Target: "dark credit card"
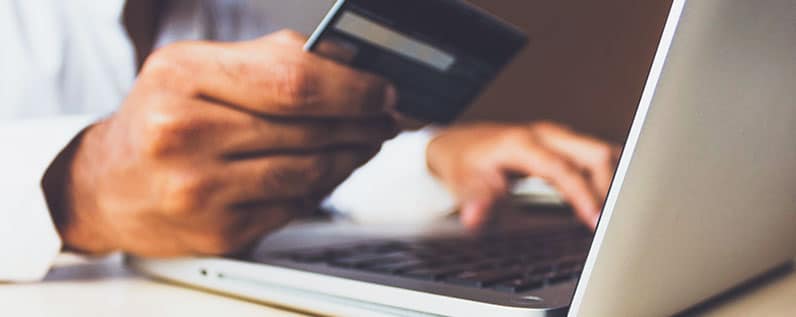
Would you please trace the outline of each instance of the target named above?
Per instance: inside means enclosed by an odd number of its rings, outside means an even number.
[[[525,46],[527,39],[523,33],[514,27],[464,1],[454,0],[338,0],[334,6],[306,44],[306,51],[313,51],[319,43],[329,40],[354,49],[355,56],[352,66],[358,69],[380,75],[392,81],[399,90],[400,98],[397,110],[407,116],[423,121],[438,123],[449,123],[461,113],[497,75],[500,70]]]

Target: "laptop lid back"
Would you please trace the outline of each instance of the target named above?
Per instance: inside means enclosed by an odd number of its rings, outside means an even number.
[[[796,252],[796,3],[792,0],[675,0],[612,188],[583,274],[574,298],[570,316],[649,316],[674,314],[792,259]]]

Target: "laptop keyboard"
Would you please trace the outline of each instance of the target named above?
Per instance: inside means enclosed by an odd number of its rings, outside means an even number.
[[[514,293],[522,292],[576,279],[580,276],[592,236],[589,232],[578,229],[541,233],[511,233],[485,236],[477,238],[435,239],[412,241],[380,241],[335,247],[277,253],[276,258],[304,264],[328,266],[405,278],[417,279],[461,286]]]

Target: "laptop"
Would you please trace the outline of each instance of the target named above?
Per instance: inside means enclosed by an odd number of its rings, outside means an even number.
[[[790,262],[796,253],[796,76],[796,4],[791,0],[673,0],[596,234],[587,231],[554,207],[508,207],[487,231],[468,233],[451,218],[426,226],[358,226],[343,222],[319,220],[298,222],[266,238],[250,256],[235,258],[129,259],[130,266],[153,277],[210,291],[322,315],[371,316],[652,316],[676,314]]]

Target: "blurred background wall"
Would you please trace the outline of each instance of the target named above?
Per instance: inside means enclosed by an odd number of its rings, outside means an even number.
[[[522,28],[529,36],[531,42],[513,64],[509,66],[463,117],[461,121],[486,120],[522,122],[544,119],[560,121],[577,129],[622,143],[632,119],[672,0],[641,1],[637,0],[469,0],[475,4]],[[278,28],[287,27],[309,34],[333,4],[334,0],[306,0],[294,1],[272,0],[242,0],[263,7],[268,16],[262,18]]]
[[[548,119],[563,122],[577,129],[617,141],[622,143],[634,114],[671,1],[605,0],[598,1],[580,0],[541,1],[537,0],[471,0],[476,4],[515,24],[527,32],[531,41],[527,48],[484,94],[461,120],[466,121],[479,120],[522,121]]]

